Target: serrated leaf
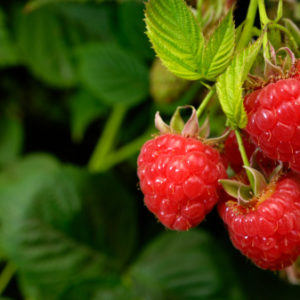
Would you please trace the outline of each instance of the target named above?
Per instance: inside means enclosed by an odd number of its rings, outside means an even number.
[[[148,72],[145,64],[136,57],[127,51],[113,44],[104,44],[100,43],[98,44],[89,45],[80,49],[78,56],[79,58],[79,74],[82,84],[93,94],[100,100],[109,105],[120,103],[127,105],[133,105],[145,100],[148,93]]]
[[[202,76],[200,72],[201,68],[202,52],[204,45],[204,38],[196,21],[191,11],[183,0],[150,0],[146,5],[146,20],[147,34],[157,54],[167,68],[176,75],[183,78],[191,80],[200,79]]]
[[[194,231],[178,233],[173,232],[163,234],[147,246],[145,250],[131,268],[128,275],[128,281],[133,283],[135,288],[142,299],[153,300],[190,299],[188,300],[215,300],[219,299],[226,300],[232,300],[243,299],[233,269],[230,267],[229,258],[223,248],[221,249],[216,240],[212,239],[207,233],[202,230],[200,231]],[[224,276],[224,270],[226,270],[226,276]]]
[[[223,74],[218,77],[217,84],[217,91],[220,103],[224,112],[227,117],[228,125],[232,127],[233,129],[238,128],[244,128],[247,124],[247,115],[244,108],[243,103],[243,84],[251,68],[260,49],[262,42],[262,38],[259,38],[256,42],[241,52],[236,55],[227,69]]]
[[[202,69],[205,78],[209,80],[213,80],[221,73],[225,70],[229,63],[232,57],[234,52],[235,36],[235,29],[233,20],[232,11],[230,11],[218,27],[212,34],[204,50]]]

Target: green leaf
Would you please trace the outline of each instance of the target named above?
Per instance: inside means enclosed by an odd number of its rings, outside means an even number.
[[[208,41],[204,51],[202,71],[206,79],[210,80],[214,80],[217,76],[225,70],[229,63],[232,57],[234,52],[235,42],[235,29],[233,20],[232,11],[230,11],[218,27],[212,34]]]
[[[145,33],[145,24],[143,20],[144,16],[144,3],[135,1],[127,1],[129,2],[120,3],[118,6],[118,14],[119,26],[118,35],[121,43],[124,47],[134,51],[137,55],[143,59],[153,59],[154,55],[154,51],[151,49],[149,41]]]
[[[71,50],[69,42],[72,35],[78,34],[74,29],[65,24],[57,15],[54,9],[49,8],[45,9],[41,9],[29,14],[25,14],[18,8],[15,17],[16,33],[17,45],[20,51],[21,59],[36,77],[50,85],[57,87],[68,87],[74,85],[76,81],[75,72],[70,52]]]
[[[93,300],[143,300],[136,297],[132,291],[122,286],[121,282],[116,279],[114,281],[108,282],[98,279],[95,279],[87,281],[81,282],[70,287],[62,294],[59,300],[86,300],[84,299]]]
[[[180,233],[166,233],[162,235],[149,245],[131,268],[128,275],[127,280],[132,282],[142,299],[155,300],[173,300],[177,299],[202,300],[226,300],[243,299],[236,279],[224,250],[220,248],[216,241],[203,231],[192,231]]]
[[[167,68],[177,76],[187,79],[194,80],[202,78],[201,69],[202,54],[204,43],[204,38],[196,21],[192,13],[183,0],[149,0],[146,5],[146,20],[147,34],[157,54]]]
[[[109,105],[113,105],[117,103],[121,103],[125,105],[133,105],[145,100],[148,93],[148,72],[146,66],[137,58],[128,52],[113,44],[95,44],[81,48],[78,54],[79,60],[79,73],[82,84],[100,100]]]
[[[227,117],[228,123],[233,129],[238,128],[244,128],[247,124],[247,115],[244,108],[243,103],[243,84],[256,58],[261,47],[262,42],[262,38],[260,38],[249,47],[244,50],[236,55],[227,69],[223,74],[218,77],[217,84],[217,91],[220,103],[224,112]]]
[[[14,65],[18,63],[18,55],[16,47],[16,45],[14,44],[10,35],[10,33],[6,27],[5,20],[5,16],[1,8],[0,13],[0,66],[9,66]]]
[[[85,131],[90,124],[92,122],[98,118],[102,116],[107,112],[107,108],[96,98],[85,91],[81,90],[74,95],[74,96],[70,98],[69,103],[71,114],[71,123],[72,137],[74,141],[79,142],[81,141],[84,135]]]
[[[108,1],[110,0],[31,0],[29,1],[28,1],[24,9],[26,12],[30,12],[34,10],[42,7],[45,6],[58,3],[69,3],[67,2],[75,3],[79,3],[81,4],[87,2],[94,2],[99,3]]]
[[[68,24],[72,24],[72,26],[76,26],[76,31],[82,32],[82,40],[87,41],[93,40],[97,41],[101,40],[102,41],[115,40],[115,32],[116,28],[115,21],[115,7],[111,5],[99,4],[88,3],[84,5],[79,3],[73,3],[74,1],[70,3],[64,3],[60,2],[54,6],[57,15],[61,16]]]
[[[31,297],[38,299],[53,299],[69,286],[77,282],[95,277],[101,279],[108,278],[118,271],[127,260],[131,253],[134,246],[136,233],[135,206],[133,199],[113,175],[101,175],[93,176],[82,170],[71,168],[46,168],[42,166],[38,170],[32,171],[29,164],[27,164],[28,175],[23,167],[17,178],[12,177],[9,185],[0,185],[0,217],[2,224],[0,234],[1,246],[7,255],[17,266],[22,277],[25,291],[29,292]],[[121,193],[122,201],[118,200]]]

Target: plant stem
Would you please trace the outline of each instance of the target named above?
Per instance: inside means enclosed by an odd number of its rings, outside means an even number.
[[[105,164],[106,156],[112,149],[115,138],[121,125],[127,110],[126,106],[118,104],[114,106],[113,110],[110,115],[108,120],[95,148],[88,165],[89,170],[93,172],[97,172],[101,169],[103,164]]]
[[[2,294],[6,288],[16,271],[16,269],[15,265],[10,262],[8,262],[0,275],[0,295],[2,295]]]
[[[244,27],[236,49],[237,52],[242,51],[248,44],[251,39],[252,35],[252,29],[255,19],[257,9],[258,1],[259,0],[251,0],[249,5],[247,14]]]
[[[235,133],[236,137],[238,143],[239,151],[241,155],[243,162],[244,165],[250,167],[250,164],[247,156],[246,151],[243,144],[242,138],[238,129],[235,129]],[[254,191],[254,180],[253,176],[250,171],[246,170],[247,176],[251,186],[253,193]]]
[[[287,29],[283,26],[279,24],[278,24],[273,23],[268,26],[271,28],[275,28],[280,30],[284,32],[288,37],[293,44],[293,45],[297,50],[298,46],[298,45],[294,38],[288,29]]]
[[[124,146],[118,150],[107,156],[105,163],[102,164],[101,169],[98,170],[100,171],[105,171],[109,169],[127,159],[138,152],[143,144],[148,140],[151,135],[153,131],[153,129],[147,131],[139,137]]]
[[[216,89],[215,85],[214,87],[212,87],[206,96],[201,103],[197,110],[197,114],[198,120],[199,118],[205,109],[210,100],[215,93]]]
[[[259,15],[260,15],[261,28],[262,30],[271,22],[267,15],[266,11],[265,4],[264,0],[258,0]],[[263,44],[264,54],[267,59],[270,59],[270,55],[268,47],[268,35],[266,31],[263,37]]]

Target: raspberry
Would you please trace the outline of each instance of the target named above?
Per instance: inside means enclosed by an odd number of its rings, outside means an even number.
[[[228,229],[230,237],[235,247],[254,262],[258,266],[264,269],[279,270],[284,268],[292,264],[300,254],[300,183],[294,176],[290,175],[270,184],[261,194],[258,198],[251,202],[250,206],[246,207],[239,205],[236,200],[230,200],[225,202],[221,202],[218,207],[220,215]]]
[[[164,134],[146,142],[142,148],[138,160],[138,174],[141,189],[144,194],[144,201],[149,210],[155,214],[162,224],[171,229],[183,231],[198,225],[218,201],[220,186],[217,180],[226,177],[226,172],[221,160],[219,152],[211,147],[194,138],[186,137],[176,134]]]
[[[280,160],[284,162],[288,162],[291,168],[300,172],[300,80],[292,78],[280,80],[252,93],[246,97],[244,102],[248,117],[248,123],[246,129],[254,143],[260,147],[265,155],[274,160]]]

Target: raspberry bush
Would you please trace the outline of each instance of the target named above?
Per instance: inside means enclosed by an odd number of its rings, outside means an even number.
[[[111,1],[30,0],[16,1],[2,0],[0,4],[0,215],[0,300],[249,300],[294,300],[300,298],[300,145],[299,141],[300,61],[299,1],[263,0],[179,0]]]

